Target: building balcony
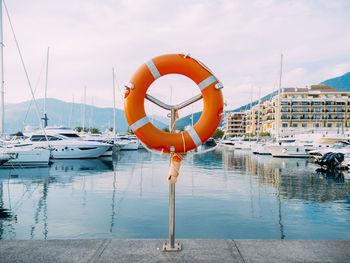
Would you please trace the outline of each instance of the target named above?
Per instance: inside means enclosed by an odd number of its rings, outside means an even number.
[[[343,120],[346,118],[340,117],[329,117],[325,119],[329,120]]]
[[[311,112],[309,111],[293,111],[292,114],[311,114]]]
[[[292,119],[293,123],[295,121],[305,121],[303,122],[307,121],[311,121],[311,118],[295,118],[297,119]]]
[[[330,101],[326,101],[326,105],[339,106],[345,106],[345,102],[338,102]]]

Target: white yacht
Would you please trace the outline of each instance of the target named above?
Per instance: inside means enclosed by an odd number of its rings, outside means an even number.
[[[136,137],[136,139],[132,137],[130,139],[130,136],[122,136],[118,135],[116,139],[116,144],[119,146],[120,150],[137,150],[139,149],[139,145],[140,143]]]
[[[256,142],[256,139],[251,139],[245,138],[241,140],[235,141],[234,146],[235,149],[247,150],[251,150],[252,148],[252,144],[253,146]]]
[[[267,146],[271,143],[266,142],[262,142],[261,141],[257,142],[258,143],[252,145],[251,150],[252,148],[252,152],[253,154],[266,155],[271,155],[271,153],[268,147]]]
[[[346,141],[340,141],[331,146],[332,147],[327,147],[314,150],[309,152],[310,155],[316,159],[318,159],[328,152],[339,153],[343,153],[345,156],[350,158],[350,143]]]
[[[234,148],[235,142],[239,140],[236,138],[230,137],[232,138],[228,138],[221,141],[220,146],[222,146],[226,148]]]
[[[80,138],[80,136],[74,131],[68,128],[62,127],[57,128],[55,127],[47,127],[46,130],[46,134],[42,131],[40,131],[33,133],[25,140],[20,143],[17,147],[30,145],[38,147],[51,147],[51,158],[56,159],[78,159],[93,158],[97,158],[104,154],[108,149],[109,151],[112,147],[110,144],[93,141],[86,141]]]
[[[19,145],[12,145],[14,146],[2,147],[1,150],[1,154],[4,154],[10,156],[10,158],[7,162],[3,163],[1,167],[5,167],[20,166],[24,167],[33,166],[35,167],[40,166],[46,166],[49,164],[50,154],[51,151],[49,149],[40,147],[39,148],[29,145],[25,146],[25,145],[17,147]]]
[[[309,152],[318,149],[331,147],[337,142],[344,140],[344,137],[340,135],[326,135],[308,134],[304,134],[304,135],[293,138],[280,139],[277,143],[273,144],[267,146],[271,153],[273,157],[287,157],[306,158],[310,157]]]

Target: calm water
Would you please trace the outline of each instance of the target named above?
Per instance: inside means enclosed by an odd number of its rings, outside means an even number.
[[[244,151],[220,150],[202,155],[190,155],[185,158],[176,188],[176,238],[242,238],[275,239],[350,239],[350,180],[344,179],[343,174],[332,175],[316,172],[316,166],[306,159],[280,159],[267,156],[256,156]],[[169,186],[166,180],[169,162],[167,157],[156,156],[144,151],[132,151],[119,153],[112,161],[93,160],[55,161],[51,166],[44,168],[20,169],[11,170],[0,168],[0,239],[43,239],[96,238],[168,238],[168,194]],[[345,172],[345,178],[349,175]]]

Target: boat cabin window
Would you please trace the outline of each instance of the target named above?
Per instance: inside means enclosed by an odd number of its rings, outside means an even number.
[[[35,135],[31,136],[30,140],[34,142],[37,141],[46,141],[46,139],[45,135]],[[47,137],[49,141],[54,141],[61,140],[63,139],[54,136],[48,135]]]
[[[79,138],[81,137],[77,134],[71,133],[60,133],[60,135],[71,138]]]

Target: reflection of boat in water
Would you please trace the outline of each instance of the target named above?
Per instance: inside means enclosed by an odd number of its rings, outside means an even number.
[[[52,164],[50,166],[50,171],[99,171],[112,170],[112,162],[105,161],[104,159],[97,159],[85,160],[87,159],[77,160],[72,159],[68,160],[53,160]]]
[[[298,170],[303,170],[307,168],[311,168],[316,167],[315,165],[311,160],[303,158],[290,158],[290,159],[274,157],[275,158],[270,158],[269,163],[270,166],[274,168],[284,168]]]
[[[19,167],[15,169],[0,169],[0,180],[16,179],[23,180],[37,180],[51,178],[56,181],[62,181],[63,178],[59,176],[69,174],[71,179],[72,177],[82,175],[79,173],[72,173],[75,172],[80,172],[89,171],[88,175],[93,175],[95,170],[96,173],[103,171],[113,170],[112,162],[108,162],[98,159],[91,159],[87,160],[83,159],[70,159],[66,160],[54,160],[49,166],[43,167],[35,167],[23,168]],[[66,176],[65,178],[63,181],[66,181]]]
[[[327,169],[319,168],[317,169],[316,170],[317,174],[321,175],[326,179],[334,180],[337,182],[344,182],[345,179],[350,179],[349,173],[345,172],[344,174],[343,172],[338,170],[339,169]]]

